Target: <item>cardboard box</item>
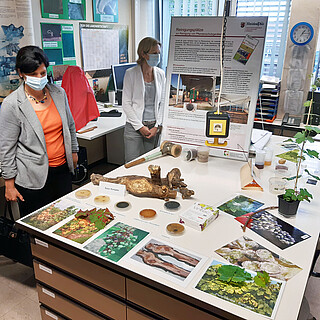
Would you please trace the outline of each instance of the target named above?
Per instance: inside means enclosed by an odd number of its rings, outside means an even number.
[[[180,220],[179,222],[197,230],[202,231],[213,221],[217,218],[219,214],[219,210],[216,208],[209,205],[204,204],[197,202],[193,204],[193,206],[184,212],[180,214]]]

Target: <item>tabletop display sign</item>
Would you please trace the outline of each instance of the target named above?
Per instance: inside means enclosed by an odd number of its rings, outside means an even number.
[[[270,282],[264,285],[259,285],[253,279],[257,277],[257,273],[246,269],[239,268],[241,272],[235,273],[233,277],[230,271],[226,281],[226,273],[222,274],[220,267],[227,265],[226,264],[213,260],[211,264],[195,287],[199,290],[206,293],[217,297],[258,314],[262,315],[271,319],[274,319],[286,282],[270,278]],[[236,268],[233,265],[232,268]],[[224,277],[222,281],[222,276]]]
[[[69,20],[86,20],[86,0],[41,0],[41,10],[42,18],[60,19]]]
[[[118,0],[93,0],[93,7],[94,21],[101,22],[113,22],[117,23],[118,21]]]
[[[219,53],[221,33],[222,17],[173,17],[171,24],[170,45],[168,61],[163,133],[161,138],[191,147],[208,144],[211,155],[247,161],[259,87],[260,71],[261,67],[267,23],[267,17],[228,17],[226,28],[223,77],[221,84],[220,57]],[[221,89],[220,113],[227,115],[230,119],[229,133],[227,137],[219,138],[220,145],[210,146],[211,140],[206,135],[206,117],[208,111],[217,111],[217,101]]]
[[[63,24],[45,23],[41,23],[42,45],[44,51],[48,57],[49,63],[48,72],[52,72],[55,83],[61,83],[64,72],[68,65],[76,65],[76,61],[74,41],[74,29],[72,24]]]

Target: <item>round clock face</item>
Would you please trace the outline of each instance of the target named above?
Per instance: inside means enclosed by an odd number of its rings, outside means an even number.
[[[314,33],[313,27],[308,23],[306,22],[300,22],[293,27],[291,31],[290,36],[292,42],[297,45],[304,45],[308,43],[312,40]]]

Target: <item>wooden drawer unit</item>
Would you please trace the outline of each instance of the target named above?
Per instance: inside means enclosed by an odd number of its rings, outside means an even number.
[[[109,296],[98,290],[70,277],[63,273],[36,261],[34,261],[34,270],[36,279],[41,282],[57,290],[74,299],[111,318],[118,320],[126,319],[126,305],[123,303]]]
[[[155,290],[150,288],[131,280],[127,279],[127,300],[128,300],[153,312],[161,316],[169,319],[180,320],[192,319],[211,320],[216,320],[221,319],[191,306],[176,299],[170,297]]]
[[[78,305],[70,300],[63,297],[51,289],[45,287],[37,283],[37,289],[40,302],[51,308],[57,312],[64,315],[65,317],[77,320],[101,320],[105,318],[103,318]],[[55,312],[48,310],[45,306],[41,306],[41,312],[42,320],[64,320],[67,319],[60,316],[58,316]]]
[[[37,257],[57,267],[78,277],[94,284],[123,298],[125,298],[125,278],[122,276],[112,271],[106,269],[83,259],[75,255],[58,248],[41,240],[35,239],[35,244],[31,242],[31,247],[33,256]]]
[[[141,312],[135,310],[129,307],[127,307],[127,320],[153,320],[155,319],[146,315]]]

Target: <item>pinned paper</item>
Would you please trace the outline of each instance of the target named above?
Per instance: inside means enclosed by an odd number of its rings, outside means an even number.
[[[99,193],[102,194],[114,195],[124,197],[125,195],[126,190],[126,186],[124,185],[100,181],[99,188]]]
[[[257,168],[253,166],[252,167],[252,163],[247,163],[241,168],[240,172],[241,188],[243,190],[258,190],[263,191],[263,189],[260,184],[259,179],[259,172]]]

